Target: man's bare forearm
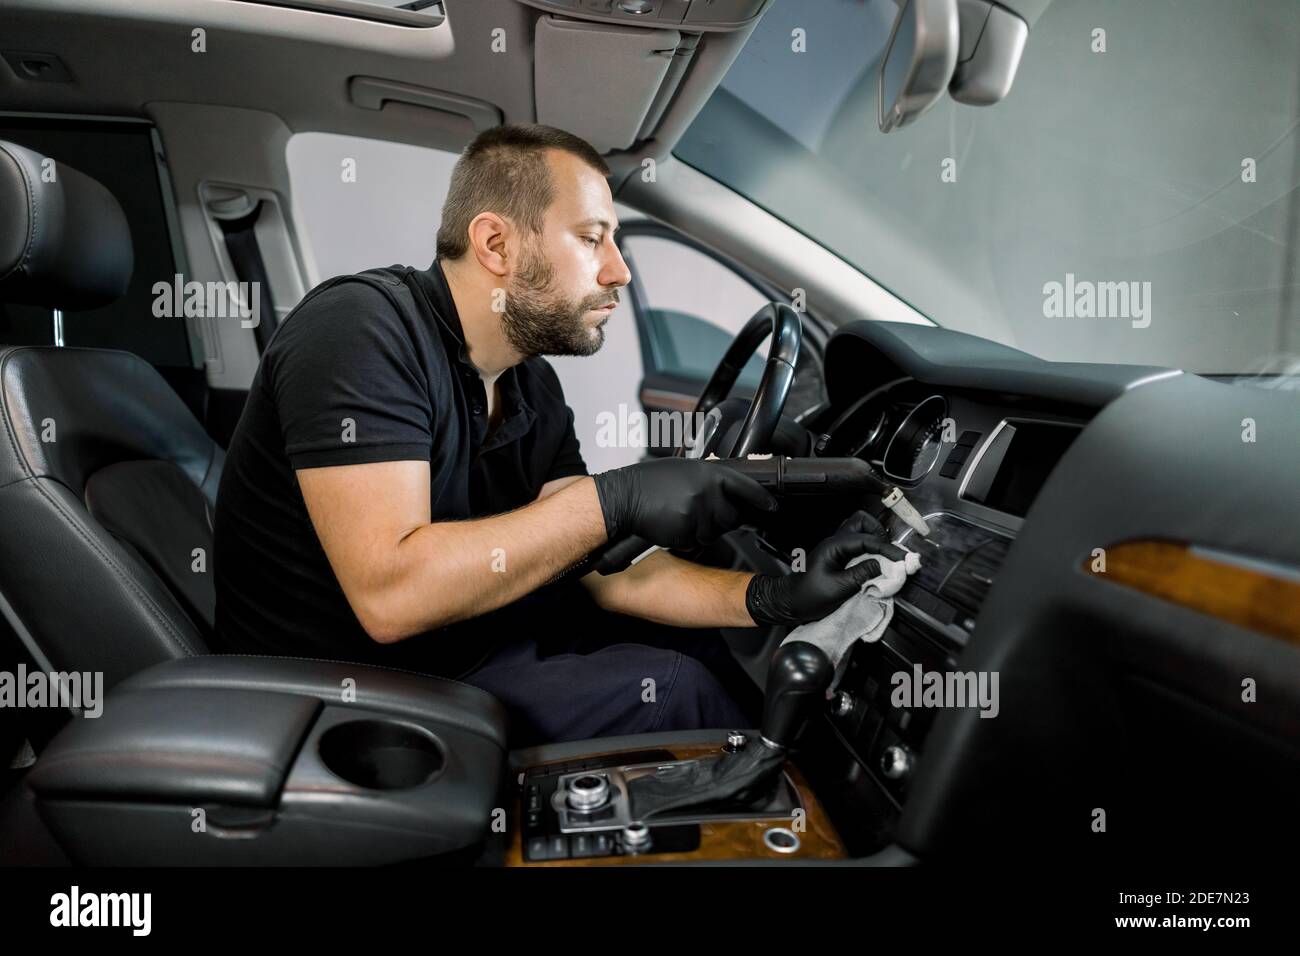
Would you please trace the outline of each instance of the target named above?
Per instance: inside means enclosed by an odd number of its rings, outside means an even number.
[[[590,575],[584,580],[604,609],[640,617],[654,622],[677,627],[751,627],[757,625],[746,608],[745,593],[753,573],[713,568],[683,560],[663,551],[657,551],[625,571],[600,581]]]
[[[390,642],[494,610],[537,589],[607,540],[602,508],[592,480],[585,477],[536,502],[504,514],[472,520],[438,522],[419,527],[401,540],[381,589],[372,596],[385,622],[377,639]]]

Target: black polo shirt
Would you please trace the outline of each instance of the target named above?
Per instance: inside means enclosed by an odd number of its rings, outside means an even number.
[[[214,522],[217,644],[224,651],[365,661],[454,676],[482,658],[515,622],[511,608],[389,645],[374,643],[357,621],[319,543],[297,483],[295,469],[398,460],[429,461],[433,522],[495,515],[532,502],[548,480],[587,473],[558,376],[545,358],[531,357],[498,377],[501,420],[489,436],[486,387],[469,358],[460,320],[439,262],[424,271],[399,265],[331,279],[313,289],[280,325],[263,355],[227,453]]]

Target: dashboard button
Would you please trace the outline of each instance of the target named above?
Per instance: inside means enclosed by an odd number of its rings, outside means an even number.
[[[971,446],[966,446],[958,444],[952,448],[940,471],[941,477],[955,477],[960,471],[972,450]]]
[[[631,823],[622,830],[618,836],[619,844],[625,853],[633,854],[644,852],[650,848],[652,839],[650,829],[643,823]]]
[[[958,613],[957,609],[943,599],[936,600],[934,609],[930,612],[934,618],[942,624],[947,625],[952,624],[956,618]]]
[[[912,757],[910,751],[905,747],[898,745],[892,745],[883,751],[881,757],[881,769],[886,778],[893,780],[900,780],[909,774],[912,767]]]

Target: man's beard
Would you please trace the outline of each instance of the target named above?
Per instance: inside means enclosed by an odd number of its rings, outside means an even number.
[[[513,274],[508,285],[503,323],[504,331],[512,347],[522,355],[562,355],[585,356],[595,353],[603,345],[605,334],[602,327],[589,327],[584,321],[587,312],[611,302],[610,293],[598,293],[574,303],[554,288],[554,267],[530,242],[525,248],[520,268]],[[617,292],[613,292],[613,301],[617,302]]]

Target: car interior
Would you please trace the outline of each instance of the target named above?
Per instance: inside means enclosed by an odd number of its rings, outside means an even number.
[[[1008,268],[1027,271],[1030,313],[1041,311],[1044,241],[1025,224],[976,230],[967,225],[1065,216],[1044,204],[1007,214],[1006,189],[1063,190],[1010,165],[1011,138],[980,173],[975,160],[1023,111],[1063,156],[1061,123],[1039,81],[1068,60],[1054,32],[1089,28],[1069,0],[0,0],[0,670],[14,676],[0,712],[0,858],[18,865],[851,866],[959,865],[973,855],[1071,860],[1195,857],[1296,845],[1300,771],[1300,362],[1246,367],[1256,313],[1271,309],[1256,353],[1300,354],[1296,18],[1274,26],[1291,104],[1252,130],[1269,149],[1232,153],[1229,186],[1203,197],[1189,176],[1168,191],[1180,213],[1142,208],[1155,225],[1114,235],[1100,221],[1140,212],[1141,198],[1118,189],[1072,211],[1070,250],[1104,246],[1107,266],[1077,276],[1126,282],[1181,251],[1215,291],[1155,292],[1152,322],[1031,315],[1017,338]],[[633,281],[611,324],[611,356],[555,361],[578,421],[625,402],[632,413],[702,416],[690,447],[612,448],[581,434],[592,471],[668,453],[731,461],[780,495],[780,511],[688,556],[718,567],[782,575],[859,507],[883,515],[893,541],[921,555],[881,639],[856,643],[838,668],[778,627],[723,628],[729,650],[764,696],[763,724],[512,747],[505,708],[487,692],[452,680],[346,662],[215,653],[211,528],[225,452],[263,348],[303,294],[328,277],[393,261],[427,265],[450,161],[482,129],[534,121],[578,133],[606,158]],[[822,154],[761,115],[759,78],[808,44],[783,117],[819,126]],[[102,711],[24,697],[24,674],[101,675]],[[1267,277],[1158,231],[1209,214]],[[949,687],[992,677],[995,706],[955,706],[899,692],[901,674]],[[257,284],[229,318],[192,308],[190,284]],[[1079,164],[1137,183],[1120,148],[1059,160],[1062,180]],[[925,164],[926,184],[840,193],[840,173],[898,177]],[[1240,156],[1258,156],[1249,212],[1233,207]],[[635,539],[611,543],[601,572],[618,573],[648,547]],[[966,198],[919,207],[909,195],[942,196],[947,155]],[[1125,76],[1125,32],[1115,18],[1106,55]],[[1088,97],[1105,99],[1162,79],[1144,72]],[[998,266],[973,267],[954,250],[1004,249]],[[1007,315],[963,291],[974,271]],[[865,31],[846,38],[823,25],[842,12]],[[1258,27],[1286,5],[1264,2],[1247,20]],[[1210,310],[1238,331],[1202,332]],[[829,74],[844,64],[845,97],[835,99]],[[1092,19],[1137,16],[1103,2]]]

